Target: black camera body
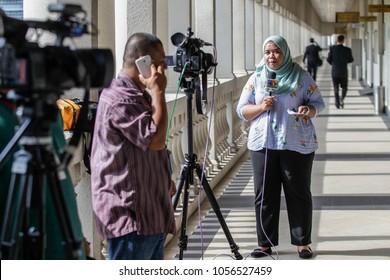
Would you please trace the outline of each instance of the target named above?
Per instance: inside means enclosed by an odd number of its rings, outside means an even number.
[[[211,46],[211,44],[207,43],[202,40],[198,38],[192,37],[193,33],[189,27],[188,30],[187,36],[181,33],[175,33],[171,38],[172,43],[177,47],[176,56],[174,56],[174,71],[181,73],[184,69],[183,77],[194,77],[204,73],[208,74],[212,73],[213,67],[217,65],[214,61],[214,58],[212,54],[203,52],[201,48],[205,46]]]
[[[4,15],[0,15],[0,51],[0,88],[7,89],[13,89],[22,95],[44,92],[58,92],[77,87],[89,88],[94,87],[99,88],[108,86],[114,74],[114,59],[110,49],[72,49],[61,44],[66,37],[74,37],[89,33],[83,20],[74,16],[78,13],[84,12],[79,5],[49,5],[49,11],[62,14],[57,21],[24,21],[11,18]],[[41,47],[35,42],[26,41],[25,36],[29,28],[48,30],[57,35],[56,45]]]
[[[27,43],[16,49],[11,46],[5,46],[0,49],[0,88],[13,89],[22,94],[25,92],[54,92],[66,90],[79,87],[104,87],[110,84],[114,70],[112,55],[111,51],[107,49],[82,49],[72,50],[67,47],[46,46],[42,48],[36,44]]]

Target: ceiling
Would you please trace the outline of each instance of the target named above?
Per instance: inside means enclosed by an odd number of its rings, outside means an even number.
[[[354,4],[357,0],[310,0],[312,4],[312,5],[317,12],[323,22],[330,22],[334,23],[335,22],[336,12],[348,12],[352,11]]]

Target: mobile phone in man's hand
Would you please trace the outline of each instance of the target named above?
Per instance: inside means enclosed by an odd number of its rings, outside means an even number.
[[[151,76],[151,59],[150,55],[146,55],[139,58],[135,61],[135,63],[141,75],[146,79],[150,78]]]

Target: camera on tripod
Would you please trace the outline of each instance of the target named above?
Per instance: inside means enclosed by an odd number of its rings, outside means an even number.
[[[205,114],[207,110],[207,75],[212,73],[214,68],[217,64],[215,61],[214,57],[211,53],[207,53],[201,50],[202,47],[207,46],[212,46],[212,44],[191,36],[194,34],[189,26],[187,29],[187,36],[181,33],[175,33],[171,38],[172,43],[177,47],[176,55],[172,57],[174,66],[173,70],[182,74],[185,79],[180,79],[181,83],[178,85],[183,88],[186,93],[190,94],[194,92],[196,93],[196,109],[199,114]],[[202,89],[203,93],[201,92],[200,79],[200,74],[202,77]]]
[[[206,53],[199,48],[206,46],[212,46],[212,44],[205,42],[198,38],[192,37],[194,33],[192,32],[191,28],[187,28],[187,36],[181,33],[175,33],[171,38],[172,43],[177,47],[176,55],[174,58],[174,71],[181,73],[184,68],[184,77],[193,77],[203,73],[210,74],[212,73],[213,69],[217,64],[214,60],[214,56],[210,53]]]
[[[62,46],[63,40],[67,37],[79,37],[85,34],[90,34],[85,18],[85,12],[79,5],[63,4],[53,4],[48,7],[50,12],[60,13],[58,20],[36,21],[24,21],[0,15],[0,88],[13,89],[23,96],[29,96],[32,92],[36,93],[47,92],[56,92],[77,87],[94,87],[98,88],[108,86],[112,79],[114,71],[114,62],[111,50],[107,49],[78,49],[74,50],[68,47]],[[55,45],[51,46],[40,47],[37,42],[31,42],[26,39],[28,29],[45,30],[57,35]]]

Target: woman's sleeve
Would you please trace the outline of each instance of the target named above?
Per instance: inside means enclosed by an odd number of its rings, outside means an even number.
[[[246,121],[249,121],[244,117],[242,112],[244,107],[249,104],[256,104],[255,101],[255,76],[256,78],[255,72],[248,80],[241,93],[241,94],[236,110],[237,113],[240,118]]]
[[[305,73],[304,79],[303,82],[303,87],[305,90],[305,95],[304,97],[306,105],[311,105],[315,107],[316,111],[315,117],[322,111],[323,111],[325,107],[325,103],[322,97],[320,90],[318,86],[309,73]]]

